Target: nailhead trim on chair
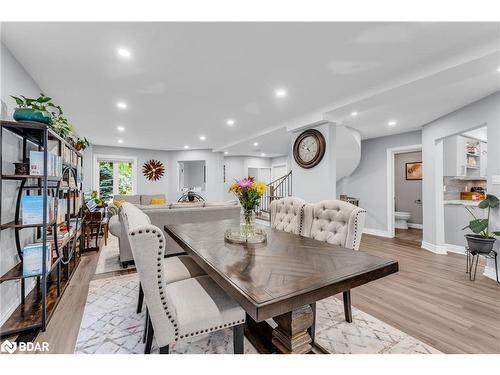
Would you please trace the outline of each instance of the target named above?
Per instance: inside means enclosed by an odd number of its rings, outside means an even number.
[[[174,330],[174,340],[178,342],[179,331],[178,333],[177,323],[169,311],[167,303],[164,299],[165,299],[163,289],[163,283],[161,270],[161,261],[163,257],[163,245],[160,244],[164,242],[163,241],[161,233],[156,234],[156,230],[152,230],[152,233],[157,235],[158,240],[160,245],[158,247],[158,259],[157,257],[158,264],[158,270],[157,268],[158,274],[157,276],[158,280],[158,285],[160,298],[162,301],[163,307],[168,320],[173,324]],[[133,236],[136,234],[134,232],[130,232],[131,236]],[[142,230],[139,230],[138,233],[142,235]],[[146,233],[149,233],[149,230],[146,230]]]
[[[300,209],[300,216],[299,235],[302,235],[303,224],[304,220],[304,212],[305,204],[302,204],[301,208]]]
[[[242,324],[246,321],[243,319],[230,323],[224,324],[206,329],[182,335],[178,338],[182,339],[185,338],[189,336],[190,337],[196,335],[205,333],[225,328],[228,328],[237,325]]]
[[[360,213],[366,213],[366,211],[365,210],[361,210],[356,213],[356,214],[354,222],[354,234],[353,243],[353,247],[356,248],[357,242],[357,234],[358,222],[358,218]]]

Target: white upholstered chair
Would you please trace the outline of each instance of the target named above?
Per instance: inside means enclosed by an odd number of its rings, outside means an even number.
[[[295,234],[300,234],[302,230],[302,220],[303,210],[305,203],[307,202],[300,198],[291,196],[278,200],[274,200],[271,204],[270,226],[275,229]]]
[[[234,353],[243,353],[243,331],[245,320],[245,311],[231,298],[208,276],[200,276],[170,283],[166,282],[170,277],[167,262],[170,258],[164,259],[165,241],[164,233],[158,228],[150,224],[149,220],[144,213],[133,210],[127,211],[128,233],[135,263],[142,286],[149,315],[149,331],[153,334],[160,349],[160,353],[168,353],[170,343],[230,327],[233,327],[233,333]]]
[[[365,210],[345,201],[337,200],[326,200],[321,202],[307,204],[304,208],[303,231],[304,236],[320,241],[355,250],[359,249],[363,230],[366,212]],[[343,291],[343,298],[346,321],[352,322],[352,316],[350,290]],[[315,305],[312,309],[315,310]]]

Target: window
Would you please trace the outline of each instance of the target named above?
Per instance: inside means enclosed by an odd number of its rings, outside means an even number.
[[[100,197],[107,201],[112,200],[113,196],[118,194],[125,195],[135,194],[136,186],[136,162],[135,158],[124,158],[99,155],[95,155],[95,169],[94,188],[98,193]]]

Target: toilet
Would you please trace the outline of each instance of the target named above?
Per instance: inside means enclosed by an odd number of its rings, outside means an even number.
[[[408,229],[408,220],[410,219],[411,215],[409,212],[405,212],[397,211],[395,213],[395,228],[402,229]]]

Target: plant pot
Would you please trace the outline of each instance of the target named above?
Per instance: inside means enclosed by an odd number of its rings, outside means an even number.
[[[484,254],[488,254],[492,251],[494,244],[496,240],[495,238],[485,238],[480,235],[467,234],[465,237],[468,243],[469,249],[472,252]]]
[[[40,123],[48,125],[51,121],[51,117],[48,113],[33,109],[29,108],[17,108],[14,112],[13,117],[15,121],[22,122],[29,122]]]

